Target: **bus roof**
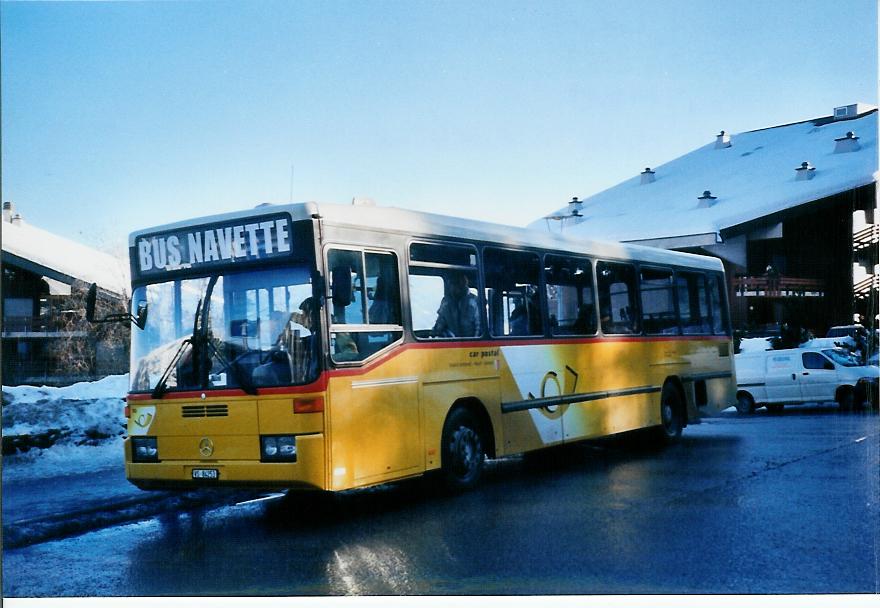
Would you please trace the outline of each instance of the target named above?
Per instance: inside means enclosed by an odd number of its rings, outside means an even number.
[[[513,247],[534,247],[609,258],[630,259],[665,265],[681,265],[720,271],[723,267],[719,258],[624,243],[571,238],[538,230],[389,207],[361,205],[347,205],[306,202],[291,204],[264,204],[252,209],[201,217],[136,231],[130,234],[128,246],[133,247],[137,237],[193,226],[257,217],[281,212],[290,214],[293,221],[308,219],[318,216],[330,225],[360,227],[421,237],[442,237],[491,242]]]

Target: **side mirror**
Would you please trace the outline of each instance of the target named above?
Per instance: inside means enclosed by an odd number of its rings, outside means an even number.
[[[93,282],[89,287],[86,298],[86,319],[91,323],[107,323],[130,322],[136,324],[140,329],[144,328],[147,319],[148,305],[146,301],[139,302],[137,306],[136,315],[129,313],[113,313],[99,319],[95,317],[96,312],[97,296],[97,285]]]
[[[352,298],[352,280],[350,267],[345,266],[338,266],[331,270],[331,285],[332,292],[331,296],[334,305],[341,307],[346,307],[351,304]]]

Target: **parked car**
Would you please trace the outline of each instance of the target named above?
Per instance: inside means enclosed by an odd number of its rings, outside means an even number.
[[[845,349],[833,348],[796,348],[792,349],[748,352],[735,355],[735,362],[737,381],[737,410],[743,414],[751,413],[758,407],[766,405],[769,411],[781,411],[785,404],[836,401],[842,411],[860,407],[867,403],[877,409],[878,371],[877,366],[864,366]]]

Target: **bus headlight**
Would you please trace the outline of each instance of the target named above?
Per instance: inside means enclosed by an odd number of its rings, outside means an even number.
[[[297,455],[296,440],[295,436],[281,435],[273,436],[261,436],[261,461],[266,462],[296,462]]]
[[[157,437],[132,437],[132,462],[159,462],[158,454]]]

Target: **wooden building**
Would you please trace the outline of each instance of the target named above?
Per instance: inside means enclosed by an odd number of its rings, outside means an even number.
[[[532,227],[592,238],[610,239],[716,256],[723,260],[728,274],[732,319],[735,329],[770,334],[783,323],[801,326],[822,337],[830,326],[851,324],[856,317],[867,325],[877,326],[878,278],[878,229],[876,180],[878,175],[877,108],[861,104],[838,107],[830,116],[731,135],[722,130],[712,142],[661,166],[644,169],[641,174],[582,201],[575,199],[566,206],[534,222]]]
[[[2,385],[61,385],[127,372],[128,360],[128,328],[120,325],[110,328],[92,326],[84,320],[84,298],[90,283],[98,283],[100,297],[109,304],[124,306],[128,281],[127,262],[27,224],[10,202],[4,202],[0,232],[2,243]]]

